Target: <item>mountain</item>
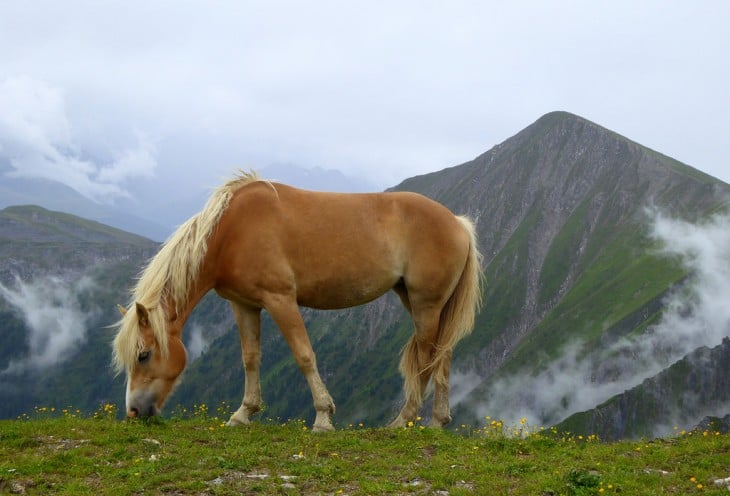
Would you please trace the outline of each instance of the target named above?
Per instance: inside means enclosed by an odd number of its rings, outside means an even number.
[[[164,228],[156,223],[112,206],[103,205],[86,198],[75,190],[57,181],[37,178],[20,178],[8,176],[0,165],[0,208],[21,205],[38,205],[51,210],[65,212],[110,225],[127,231],[136,233],[159,240],[165,239],[169,233],[169,228]]]
[[[158,244],[150,240],[103,224],[64,213],[51,211],[37,206],[14,206],[0,211],[0,282],[8,283],[13,275],[23,278],[34,276],[45,270],[61,272],[78,271],[95,265],[104,264],[109,260],[123,260],[153,252]]]
[[[658,254],[658,242],[650,237],[651,214],[649,209],[696,222],[728,207],[729,185],[566,111],[547,114],[521,132],[468,163],[404,181],[393,189],[419,192],[438,200],[459,214],[466,214],[475,219],[487,277],[484,308],[470,337],[464,340],[454,352],[453,397],[455,421],[477,424],[487,415],[519,418],[530,411],[531,422],[550,425],[587,406],[574,382],[560,389],[547,381],[545,389],[523,388],[524,383],[541,384],[540,377],[559,365],[570,376],[566,355],[581,363],[592,393],[590,408],[684,356],[681,349],[665,353],[663,365],[655,369],[625,367],[625,373],[615,371],[628,355],[619,345],[625,340],[650,332],[661,320],[666,298],[687,283],[689,271],[675,260]],[[396,412],[401,384],[397,370],[398,352],[410,334],[412,325],[395,297],[388,296],[363,307],[337,312],[305,311],[305,317],[324,378],[338,405],[337,421],[380,424]],[[269,322],[264,324],[262,382],[269,415],[283,417],[311,417],[311,397],[280,336]],[[218,363],[193,364],[178,394],[214,403],[224,397],[236,403],[241,392],[242,376],[235,333],[227,333],[208,350]]]
[[[50,210],[64,212],[90,219],[159,241],[166,239],[175,228],[201,209],[207,199],[207,192],[196,192],[188,194],[165,192],[161,195],[158,186],[152,181],[136,185],[136,198],[121,198],[108,205],[92,201],[65,184],[50,179],[16,177],[9,174],[12,169],[0,159],[0,208],[21,205],[37,205]],[[261,176],[306,189],[349,192],[381,191],[382,187],[365,179],[346,175],[339,171],[317,167],[308,169],[292,165],[277,164],[266,167],[258,171]]]
[[[637,386],[616,396],[588,411],[574,414],[556,426],[562,431],[595,433],[603,440],[613,440],[642,437],[654,432],[665,433],[679,426],[692,426],[705,416],[722,416],[727,414],[730,403],[730,388],[727,381],[730,376],[730,338],[725,338],[720,345],[712,348],[702,347],[697,349],[655,376],[647,379]]]
[[[481,424],[487,415],[513,420],[529,414],[531,425],[553,425],[579,412],[600,419],[593,409],[659,374],[703,346],[712,351],[722,343],[717,333],[696,332],[677,341],[666,341],[663,324],[669,315],[707,317],[694,304],[698,270],[683,264],[677,256],[666,256],[654,232],[658,213],[703,225],[712,215],[728,210],[730,186],[589,121],[565,112],[552,112],[469,163],[409,179],[392,189],[418,191],[475,220],[487,278],[483,307],[473,333],[453,351],[452,408],[456,423]],[[102,235],[97,223],[80,228],[80,219],[71,223],[83,232],[71,239],[74,228],[64,228],[64,240],[50,241],[20,223],[9,227],[1,246],[6,251],[0,263],[3,284],[21,294],[22,285],[11,274],[19,273],[23,284],[54,275],[70,264],[65,285],[83,273],[100,282],[95,293],[79,286],[78,309],[93,308],[85,337],[96,342],[69,349],[67,359],[44,372],[21,370],[22,377],[34,377],[36,386],[20,399],[11,400],[27,405],[39,398],[66,398],[85,407],[101,400],[123,402],[123,379],[111,377],[108,367],[110,330],[94,331],[116,320],[112,304],[123,300],[135,274],[157,246],[151,241],[125,253],[118,238],[90,243]],[[394,294],[366,305],[341,311],[302,310],[321,373],[337,404],[335,420],[340,426],[360,422],[379,426],[398,411],[402,382],[397,369],[399,351],[412,332],[412,324]],[[170,405],[240,403],[244,383],[238,336],[225,303],[211,294],[197,309],[184,333],[190,349],[194,344],[201,356],[191,363]],[[312,419],[311,395],[285,343],[265,312],[262,331],[262,392],[266,407],[263,417]],[[25,349],[10,351],[12,343],[23,342],[23,332],[33,336],[19,310],[0,305],[0,336],[14,335],[0,346],[0,371],[20,356],[44,356],[28,337]],[[681,409],[682,398],[695,398],[695,405],[686,420],[694,425],[707,415],[722,416],[724,406],[705,401],[689,389],[693,383],[672,377],[672,404]],[[728,388],[712,361],[702,365],[707,388]],[[654,435],[645,421],[638,431],[623,426],[626,435]],[[0,373],[0,404],[9,405],[3,391],[13,383]],[[611,427],[593,422],[589,427],[601,431]],[[670,418],[652,419],[653,423],[671,424]],[[106,250],[122,250],[106,257],[98,255]],[[15,415],[6,409],[0,415]]]
[[[0,210],[0,418],[14,417],[32,411],[37,406],[73,407],[85,411],[94,411],[101,404],[124,401],[124,377],[114,377],[110,367],[110,345],[114,332],[109,326],[119,318],[116,303],[127,303],[129,288],[142,267],[159,250],[159,243],[94,221],[36,206],[16,206]],[[188,349],[199,354],[207,343],[198,330],[206,327],[209,340],[233,326],[224,301],[211,295],[203,300],[191,317],[186,339]]]
[[[32,411],[33,407],[50,404],[86,408],[96,405],[101,398],[110,398],[111,393],[123,394],[123,385],[114,385],[113,378],[108,372],[108,344],[111,337],[104,327],[115,320],[114,302],[126,302],[126,287],[138,270],[139,262],[153,255],[159,246],[156,242],[96,222],[34,206],[7,207],[0,212],[0,417],[10,417]]]
[[[476,330],[455,352],[455,368],[469,377],[455,418],[473,422],[485,415],[516,415],[520,412],[533,412],[531,421],[549,426],[581,406],[580,392],[568,391],[561,397],[545,398],[543,390],[524,388],[525,382],[546,373],[572,343],[581,343],[577,358],[591,356],[597,363],[593,369],[607,368],[613,357],[604,356],[625,338],[642,333],[660,320],[664,300],[670,290],[685,280],[687,272],[673,260],[657,255],[656,242],[648,238],[650,220],[647,206],[694,222],[727,207],[730,189],[727,184],[577,116],[563,112],[549,113],[521,132],[471,162],[445,171],[405,180],[398,188],[422,192],[476,219],[487,276],[485,306],[478,320]]]

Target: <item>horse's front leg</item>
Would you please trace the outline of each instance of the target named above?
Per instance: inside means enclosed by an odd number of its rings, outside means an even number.
[[[260,360],[261,354],[260,331],[260,309],[250,309],[232,302],[230,302],[238,325],[241,342],[242,358],[245,371],[245,382],[243,399],[240,407],[230,418],[226,425],[232,426],[250,423],[250,417],[261,409],[260,374]]]
[[[316,413],[316,417],[313,427],[313,432],[333,431],[334,427],[331,421],[331,417],[335,411],[335,405],[319,374],[314,353],[295,298],[284,295],[272,295],[266,303],[266,308],[273,318],[290,347],[296,361],[310,388]]]

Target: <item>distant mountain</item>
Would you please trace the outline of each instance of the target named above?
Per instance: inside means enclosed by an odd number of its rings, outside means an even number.
[[[120,198],[112,205],[104,205],[91,200],[61,182],[38,178],[21,178],[8,176],[9,167],[3,167],[0,163],[0,208],[18,205],[37,205],[51,210],[64,212],[100,222],[159,241],[165,240],[175,228],[201,209],[207,199],[208,190],[204,190],[183,194],[170,195],[168,191],[161,195],[157,188],[148,185],[135,191],[141,198]],[[257,170],[261,177],[312,190],[354,192],[379,191],[384,189],[369,180],[346,175],[337,170],[328,170],[317,167],[309,169],[291,165],[273,165]]]
[[[110,367],[110,346],[114,331],[107,326],[119,319],[116,303],[127,304],[128,292],[141,268],[159,250],[159,243],[97,222],[35,206],[17,206],[0,210],[0,418],[14,417],[32,411],[35,406],[51,405],[93,411],[102,403],[124,401],[124,377],[114,377]],[[192,317],[186,338],[190,350],[201,350],[205,343],[233,324],[224,301],[212,296],[203,301]],[[207,338],[195,334],[197,329],[202,329],[201,319],[206,321]]]
[[[167,229],[155,223],[111,206],[106,206],[93,201],[85,197],[73,189],[59,182],[40,178],[15,178],[2,173],[0,167],[0,208],[18,205],[38,205],[51,210],[64,212],[80,216],[158,240],[164,240],[169,233]]]
[[[603,433],[611,429],[609,422],[601,424],[600,405],[610,405],[610,398],[655,377],[660,385],[662,370],[672,370],[671,404],[681,411],[651,419],[653,424],[669,425],[677,417],[694,426],[706,416],[722,417],[724,406],[706,400],[689,389],[700,384],[689,377],[701,377],[705,392],[728,387],[717,361],[699,361],[695,372],[674,364],[690,353],[714,355],[721,341],[703,344],[710,352],[686,348],[687,343],[653,346],[649,338],[658,335],[663,316],[670,312],[691,313],[693,273],[674,258],[660,255],[658,242],[650,236],[652,220],[647,208],[698,223],[730,206],[730,186],[716,179],[566,111],[544,115],[527,128],[468,163],[409,179],[392,189],[418,191],[475,220],[487,278],[483,308],[474,331],[454,352],[452,403],[456,423],[480,424],[486,415],[509,419],[530,411],[531,421],[548,427],[580,411],[594,423],[580,425]],[[321,373],[337,404],[336,422],[340,425],[356,422],[379,426],[397,412],[402,384],[397,368],[399,351],[412,332],[412,324],[393,294],[364,306],[335,312],[303,310]],[[14,284],[10,274],[18,271],[25,282],[72,267],[72,274],[82,274],[84,265],[98,267],[91,276],[102,282],[96,296],[85,293],[78,306],[99,309],[95,323],[114,321],[113,304],[123,298],[136,272],[155,249],[154,244],[123,251],[137,242],[118,233],[106,233],[96,224],[61,228],[64,239],[55,240],[45,220],[32,229],[16,220],[0,243],[6,254],[0,260],[0,279],[6,286]],[[201,304],[184,332],[191,349],[208,349],[190,365],[170,404],[238,404],[244,387],[238,335],[225,302],[212,295]],[[102,331],[94,343],[82,348],[51,375],[39,375],[31,392],[15,390],[12,402],[25,405],[37,398],[75,398],[74,404],[92,405],[101,399],[123,402],[123,380],[108,377],[109,331]],[[263,322],[262,390],[268,418],[312,418],[311,395],[283,339],[265,312]],[[0,336],[14,336],[0,345],[0,350],[11,350],[11,343],[21,342],[28,324],[0,297]],[[625,436],[655,435],[657,431],[645,422],[632,421],[633,427],[622,426]],[[33,354],[29,344],[24,350],[0,352],[0,370],[16,356]],[[615,400],[620,407],[607,417],[632,418],[626,402]],[[637,343],[642,341],[652,353],[652,368],[647,368]],[[3,394],[3,376],[0,372],[0,405],[9,404]],[[684,399],[695,401],[692,409],[681,409]],[[262,175],[295,183],[265,170]],[[121,254],[99,256],[107,250],[121,250]],[[681,381],[674,368],[687,376]],[[64,384],[50,377],[65,377]]]
[[[730,376],[730,338],[725,338],[720,345],[713,348],[702,347],[689,354],[654,377],[645,380],[635,387],[616,396],[588,411],[577,413],[564,420],[557,427],[562,431],[595,433],[604,441],[651,436],[653,433],[664,434],[672,431],[675,427],[688,430],[705,416],[718,417],[727,416],[730,403],[730,387],[728,383]]]
[[[15,276],[19,276],[23,279],[49,272],[58,273],[81,271],[97,265],[103,265],[110,260],[137,259],[135,258],[153,253],[159,244],[146,238],[117,229],[103,224],[64,213],[51,211],[37,206],[16,206],[0,210],[0,282],[8,283]]]

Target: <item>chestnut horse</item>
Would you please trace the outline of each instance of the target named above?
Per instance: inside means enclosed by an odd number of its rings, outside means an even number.
[[[331,419],[336,407],[318,372],[316,360],[298,306],[322,309],[340,309],[366,303],[393,289],[415,322],[415,333],[403,348],[400,369],[404,377],[405,404],[391,426],[401,426],[416,419],[427,383],[433,377],[434,399],[431,426],[442,426],[450,421],[448,394],[451,353],[456,343],[471,331],[481,299],[481,257],[477,249],[473,224],[466,218],[455,216],[442,205],[415,193],[402,192],[350,194],[313,192],[257,179],[255,172],[243,173],[215,191],[202,210],[177,229],[143,271],[127,308],[119,307],[123,315],[114,343],[113,359],[117,372],[126,371],[126,408],[128,417],[157,416],[187,363],[181,333],[187,318],[200,299],[211,289],[230,302],[239,328],[245,376],[243,402],[227,423],[231,425],[247,424],[261,406],[259,373],[260,359],[260,317],[262,309],[268,311],[286,340],[310,388],[316,413],[313,431],[333,430]]]

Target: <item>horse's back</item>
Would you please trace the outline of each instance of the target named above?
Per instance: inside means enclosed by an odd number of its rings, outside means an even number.
[[[360,304],[376,298],[402,281],[416,285],[427,285],[430,280],[444,278],[444,272],[461,271],[468,252],[468,240],[459,222],[447,208],[417,193],[400,192],[344,194],[308,191],[276,183],[257,182],[243,187],[235,196],[221,222],[219,237],[227,243],[222,260],[231,266],[225,271],[252,287],[267,285],[294,290],[300,304],[317,308],[340,308]]]

